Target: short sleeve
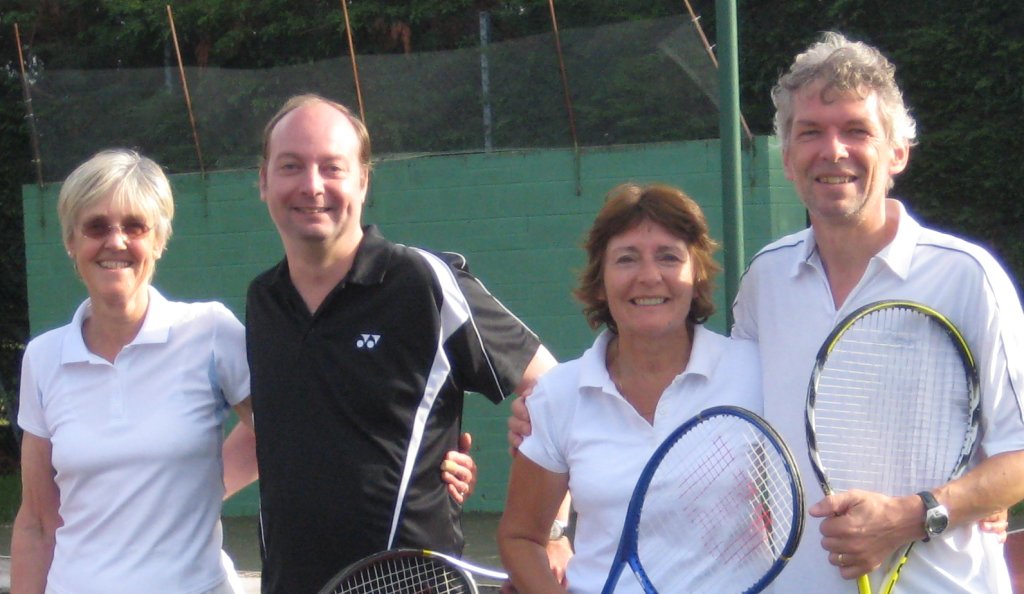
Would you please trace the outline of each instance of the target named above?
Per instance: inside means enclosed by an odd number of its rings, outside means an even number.
[[[568,473],[569,469],[567,452],[570,420],[573,414],[566,405],[568,398],[560,398],[551,391],[551,385],[542,377],[538,382],[533,392],[525,401],[530,417],[532,427],[530,435],[525,438],[519,449],[519,453],[550,472],[559,473]]]
[[[48,439],[52,437],[46,423],[42,406],[42,393],[33,367],[32,358],[34,350],[30,344],[23,355],[19,397],[18,425],[25,431],[39,437]]]
[[[757,332],[757,323],[755,313],[754,295],[756,295],[756,273],[752,273],[749,268],[742,278],[732,306],[733,319],[734,321],[730,333],[733,338],[743,339],[756,341],[758,339]]]
[[[1007,275],[993,264],[988,268],[986,278],[991,289],[973,303],[972,311],[980,319],[969,326],[978,326],[979,330],[972,346],[978,367],[982,398],[984,428],[982,442],[984,452],[989,456],[1004,452],[1024,450],[1024,395],[1021,390],[1024,379],[1024,355],[1021,348],[1024,332],[1024,316],[1020,303]]]
[[[439,290],[442,324],[458,323],[451,334],[445,334],[445,350],[452,361],[452,374],[462,389],[483,394],[496,403],[513,393],[540,346],[539,338],[487,290],[481,282],[468,272],[464,259],[456,254],[435,254],[417,249],[430,267]]]
[[[246,352],[245,329],[241,322],[224,306],[218,303],[213,307],[214,323],[216,327],[214,342],[214,362],[216,373],[215,382],[229,405],[235,406],[250,395],[250,375]]]

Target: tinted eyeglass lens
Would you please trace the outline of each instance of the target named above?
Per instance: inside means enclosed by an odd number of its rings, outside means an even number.
[[[149,226],[140,221],[134,220],[128,220],[119,225],[110,224],[106,219],[93,219],[85,223],[82,228],[83,235],[93,239],[102,239],[107,237],[110,233],[119,232],[129,239],[134,239],[146,234],[150,230]]]

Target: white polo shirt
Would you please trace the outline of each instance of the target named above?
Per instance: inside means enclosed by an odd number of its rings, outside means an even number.
[[[172,592],[188,594],[207,591],[227,579],[221,563],[222,425],[228,408],[250,395],[243,326],[221,303],[171,303],[150,287],[150,304],[140,333],[118,355],[113,364],[88,351],[80,330],[90,311],[90,301],[83,302],[69,325],[47,332],[30,342],[24,354],[20,395],[19,425],[27,432],[50,441],[64,525],[58,529],[47,591],[63,594]]]
[[[726,404],[740,406],[759,413],[761,409],[760,377],[756,348],[751,342],[731,340],[697,325],[691,357],[685,371],[675,378],[659,400],[653,426],[643,419],[619,393],[606,368],[605,352],[612,333],[604,331],[580,358],[559,365],[541,377],[532,395],[526,400],[532,423],[532,432],[520,446],[520,453],[551,472],[569,474],[569,487],[578,516],[574,542],[575,553],[566,570],[571,592],[599,593],[608,574],[620,538],[628,502],[643,467],[658,446],[674,429],[705,408]],[[619,594],[643,592],[629,568],[625,569],[616,590]],[[681,537],[677,546],[687,547],[687,540]]]
[[[899,227],[895,239],[871,260],[863,276],[840,309],[836,310],[811,229],[787,236],[767,246],[755,256],[743,278],[734,307],[734,336],[759,341],[764,379],[765,417],[783,434],[801,468],[808,506],[825,497],[809,464],[805,425],[806,396],[816,353],[834,326],[856,308],[882,299],[904,299],[925,303],[949,318],[962,331],[978,363],[981,381],[982,416],[979,452],[990,455],[1024,448],[1024,425],[1021,400],[1024,395],[1024,314],[1009,277],[987,251],[958,238],[923,228],[899,205]],[[951,530],[943,537],[916,544],[895,588],[902,594],[1011,592],[1001,546],[994,535],[981,534],[974,523]],[[843,580],[820,545],[820,520],[808,517],[801,547],[774,584],[775,592],[854,592],[855,583]],[[890,564],[871,574],[873,589],[877,592]]]

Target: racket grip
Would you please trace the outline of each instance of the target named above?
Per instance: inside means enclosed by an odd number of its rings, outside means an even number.
[[[883,594],[891,594],[898,579],[901,571],[908,558],[913,543],[906,550],[899,560],[889,579],[883,589]]]
[[[872,591],[868,575],[865,574],[859,577],[857,581],[858,589],[859,594],[872,594]]]

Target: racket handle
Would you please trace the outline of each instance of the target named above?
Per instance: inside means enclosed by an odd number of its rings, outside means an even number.
[[[857,579],[858,590],[859,594],[872,594],[872,591],[868,575],[863,575]]]
[[[900,575],[900,573],[904,565],[907,561],[913,543],[904,551],[904,553],[901,557],[883,589],[883,594],[891,594],[896,583]]]

